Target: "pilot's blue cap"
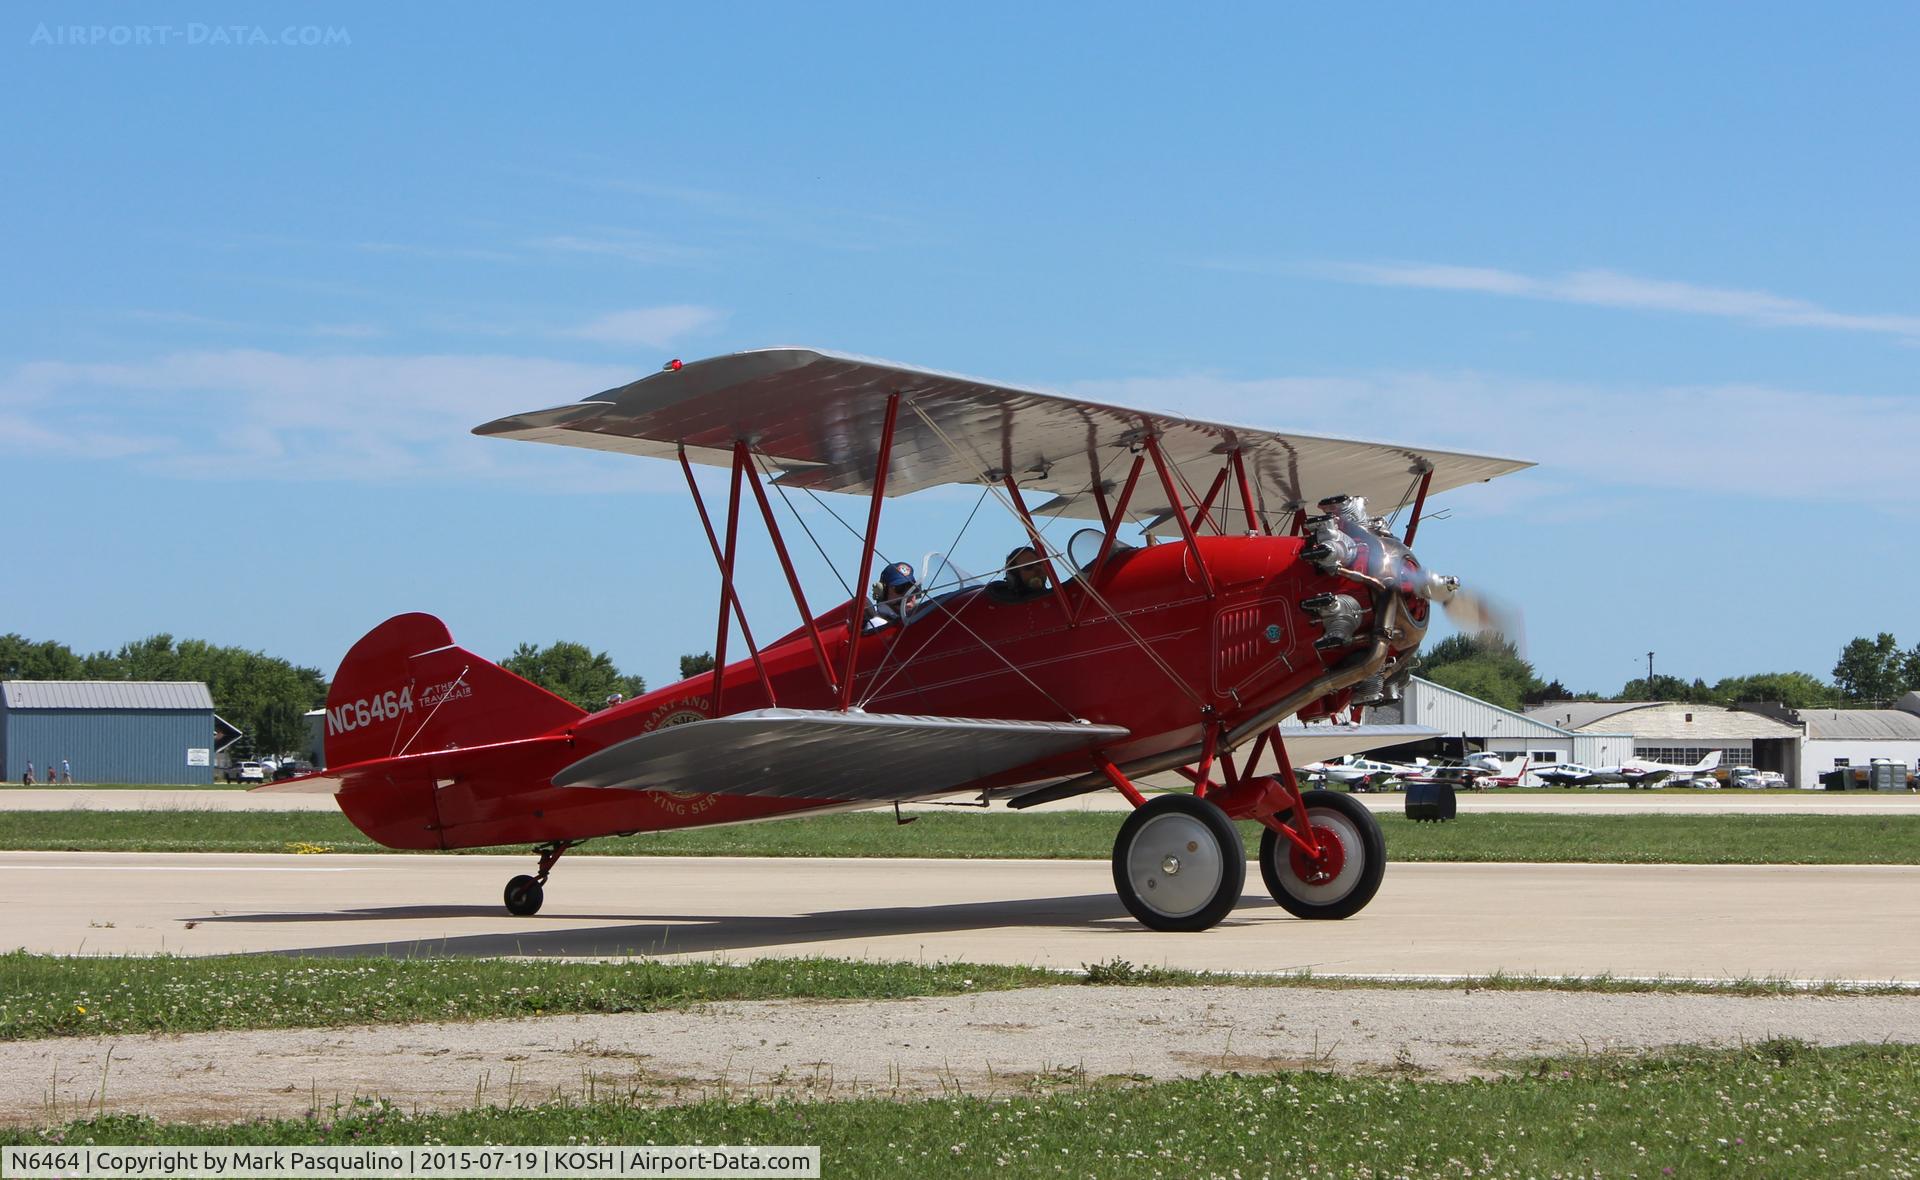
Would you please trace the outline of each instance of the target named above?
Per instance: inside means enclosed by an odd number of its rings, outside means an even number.
[[[887,588],[897,588],[911,585],[914,581],[913,568],[906,562],[892,564],[883,569],[880,575],[880,583]]]

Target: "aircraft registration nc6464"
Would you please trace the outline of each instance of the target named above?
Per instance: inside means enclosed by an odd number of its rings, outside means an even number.
[[[1411,549],[1429,495],[1529,467],[1525,461],[1235,426],[1098,403],[828,351],[777,347],[680,364],[579,402],[488,421],[475,434],[616,451],[678,463],[719,571],[714,671],[590,714],[458,646],[439,619],[415,612],[383,622],[348,651],[330,687],[324,772],[259,789],[332,793],[355,826],[384,845],[415,850],[532,844],[538,869],[506,884],[507,910],[535,914],[551,869],[567,850],[591,838],[920,801],[1004,799],[1013,809],[1110,788],[1132,803],[1112,849],[1113,882],[1128,911],[1152,929],[1196,932],[1218,923],[1242,897],[1247,866],[1234,819],[1261,824],[1260,871],[1275,901],[1300,918],[1346,918],[1367,905],[1381,882],[1386,848],[1372,814],[1344,792],[1299,789],[1281,721],[1330,718],[1395,695],[1438,603],[1469,629],[1489,623],[1488,607],[1422,564]],[[1002,503],[1031,547],[997,583],[962,578],[937,554],[917,566],[875,549],[886,498],[968,483]],[[817,612],[808,602],[775,509],[823,492],[864,497],[852,588],[880,570],[884,587]],[[742,519],[766,527],[801,625],[771,642],[757,642],[735,588]],[[1383,744],[1363,726],[1309,726],[1317,759]],[[728,469],[725,515],[703,502],[693,464]],[[1409,807],[1429,819],[1452,813],[1450,788],[1437,784]],[[1145,797],[1136,778],[1176,770],[1193,788]],[[1085,523],[1061,549],[1042,530],[1048,517]],[[1411,506],[1402,534],[1370,513]],[[747,658],[727,662],[735,629]]]

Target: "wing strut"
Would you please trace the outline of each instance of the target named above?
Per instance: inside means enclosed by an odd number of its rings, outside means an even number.
[[[1076,617],[1094,597],[1090,584],[1096,572],[1110,555],[1117,540],[1118,530],[1127,518],[1127,511],[1145,462],[1144,453],[1136,456],[1119,498],[1107,517],[1101,547],[1093,563],[1086,568],[1081,594],[1075,608]]]
[[[1212,577],[1197,543],[1193,522],[1189,519],[1174,483],[1171,472],[1155,437],[1149,433],[1143,441],[1148,454],[1153,461],[1174,518],[1178,524],[1183,538],[1198,570],[1203,587],[1209,599],[1217,597]]]
[[[733,570],[737,538],[743,463],[741,450],[736,448],[732,470],[725,548],[723,552],[695,481],[683,446],[677,453],[723,581],[714,660],[711,709],[717,715],[721,708],[726,645],[729,627],[729,609],[738,620],[743,636],[771,706],[777,705],[773,686],[752,636],[743,610],[734,587]]]
[[[1008,497],[1025,529],[1036,554],[1045,565],[1048,580],[1057,590],[1051,596],[1068,627],[1073,628],[1076,622],[1075,616],[1068,603],[1049,552],[1021,496],[1016,482],[1010,472],[1002,472],[1002,478]]]
[[[1256,512],[1254,498],[1246,472],[1241,448],[1235,447],[1230,453],[1231,464],[1238,483],[1247,525],[1250,534],[1271,533],[1263,525]]]
[[[859,572],[853,587],[853,597],[849,605],[849,638],[846,670],[840,688],[839,708],[844,711],[851,705],[866,602],[865,588],[875,548],[880,515],[889,469],[900,398],[898,391],[889,394],[881,434],[867,527],[859,562]]]
[[[749,484],[760,510],[793,596],[817,662],[830,694],[837,694],[838,689],[817,628],[813,623],[815,617],[808,605],[776,519],[762,485],[756,464],[747,460],[747,447],[745,441],[738,441],[735,446],[745,467]]]

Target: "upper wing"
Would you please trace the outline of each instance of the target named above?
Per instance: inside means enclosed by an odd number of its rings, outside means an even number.
[[[652,790],[689,790],[751,796],[884,802],[921,798],[954,790],[1038,760],[1117,741],[1129,733],[1124,728],[1089,724],[925,717],[770,708],[656,729],[580,759],[554,776],[553,785]]]
[[[1023,488],[1056,494],[1043,510],[1098,520],[1092,487],[1111,488],[1125,476],[1128,449],[1148,434],[1157,435],[1168,460],[1178,466],[1241,449],[1260,509],[1271,517],[1340,493],[1366,496],[1378,512],[1406,503],[1421,469],[1433,468],[1432,493],[1531,467],[1527,461],[1304,434],[1280,433],[1108,405],[867,358],[800,348],[773,348],[691,362],[573,404],[501,418],[476,428],[476,433],[670,458],[684,445],[690,461],[727,465],[736,439],[745,439],[782,470],[776,481],[825,491],[871,492],[888,395],[902,394],[886,491],[893,496],[943,484],[979,482],[983,473],[1011,473]],[[1169,509],[1157,480],[1144,475],[1132,502],[1135,512],[1155,516]]]

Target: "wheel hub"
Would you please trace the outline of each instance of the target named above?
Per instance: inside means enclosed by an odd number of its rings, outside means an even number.
[[[1316,859],[1295,844],[1292,848],[1290,858],[1291,868],[1297,878],[1310,885],[1322,885],[1338,877],[1346,862],[1346,850],[1339,833],[1327,826],[1315,824],[1312,829],[1317,840],[1321,855]]]
[[[1138,895],[1156,911],[1173,916],[1183,916],[1204,907],[1216,892],[1224,867],[1212,836],[1195,817],[1167,813],[1153,819],[1139,830],[1126,854],[1127,869]]]

